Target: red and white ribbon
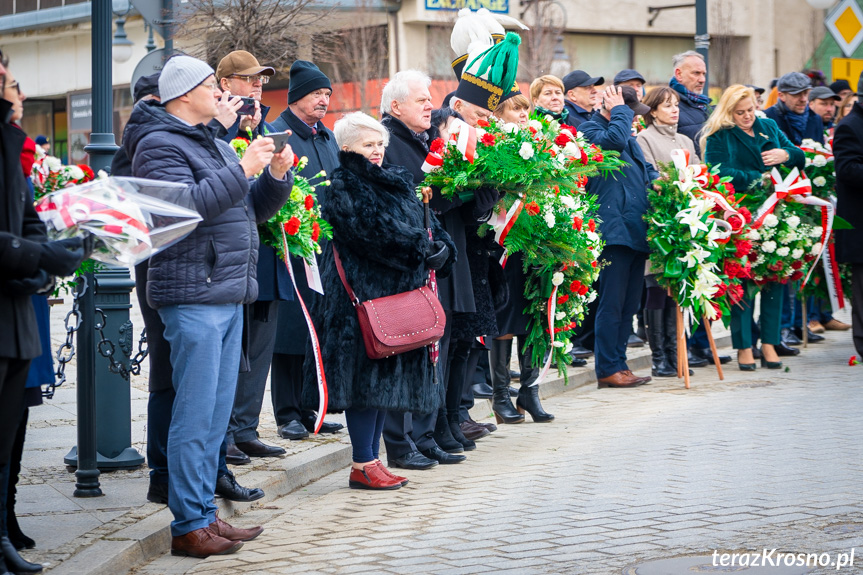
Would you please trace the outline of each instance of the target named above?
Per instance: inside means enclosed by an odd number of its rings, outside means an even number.
[[[424,173],[430,173],[441,167],[443,163],[443,159],[441,155],[434,152],[429,152],[427,155],[421,168]]]
[[[759,208],[751,225],[752,229],[757,229],[761,227],[767,215],[772,214],[780,201],[792,196],[811,194],[812,189],[810,180],[796,168],[792,169],[788,176],[783,179],[777,168],[773,168],[771,172],[771,178],[774,184],[774,192]]]
[[[314,433],[317,434],[321,428],[328,405],[328,390],[324,370],[320,346],[317,334],[309,313],[300,293],[289,257],[288,246],[284,229],[282,229],[282,238],[283,244],[284,262],[288,270],[295,289],[295,292],[301,307],[309,332],[313,350],[319,398],[319,403],[314,428]]]
[[[523,200],[517,199],[505,214],[501,205],[500,211],[494,213],[492,217],[488,222],[492,227],[495,233],[495,242],[504,247],[504,252],[499,261],[504,268],[508,257],[508,253],[504,244],[506,237],[516,222],[523,208]]]
[[[547,318],[549,335],[552,343],[547,359],[538,377],[530,386],[538,386],[544,379],[550,368],[554,354],[554,350],[555,334],[554,327],[556,311],[558,286],[554,286],[551,295],[548,300],[546,307],[548,315]]]

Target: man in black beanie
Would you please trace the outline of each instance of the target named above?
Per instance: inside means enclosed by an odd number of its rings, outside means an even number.
[[[326,115],[332,90],[330,79],[311,62],[298,60],[291,66],[288,99],[288,106],[271,125],[278,133],[290,129],[293,133],[288,140],[297,157],[308,157],[308,163],[299,174],[317,183],[323,179],[311,179],[323,170],[328,176],[338,167],[338,148],[334,135],[321,121]],[[271,371],[271,389],[272,401],[279,434],[282,438],[296,440],[304,439],[313,431],[315,412],[302,408],[303,365],[308,335],[308,329],[299,302],[295,301],[280,301],[278,306],[276,338]],[[291,261],[297,287],[307,308],[317,294],[308,287],[302,259],[292,256]],[[320,433],[334,433],[343,428],[341,424],[324,421]],[[318,187],[318,201],[322,204],[326,201],[325,188]]]

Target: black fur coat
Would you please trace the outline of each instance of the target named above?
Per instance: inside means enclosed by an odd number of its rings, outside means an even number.
[[[425,284],[428,274],[424,259],[430,254],[430,243],[424,224],[424,210],[414,191],[411,174],[405,169],[392,166],[382,169],[356,153],[340,152],[341,166],[333,174],[321,216],[333,226],[333,244],[338,249],[347,279],[359,299],[363,301],[415,289]],[[322,253],[320,269],[325,296],[314,299],[311,312],[319,338],[329,393],[329,412],[337,412],[349,408],[361,409],[370,408],[405,412],[428,413],[438,409],[441,394],[433,381],[433,371],[427,347],[384,359],[370,360],[366,354],[355,311],[336,270],[332,250]],[[309,345],[304,366],[304,402],[308,408],[317,408],[317,386],[312,352]],[[451,240],[432,214],[432,230],[435,239],[445,242],[450,251],[450,257],[439,275],[447,275],[457,254]]]

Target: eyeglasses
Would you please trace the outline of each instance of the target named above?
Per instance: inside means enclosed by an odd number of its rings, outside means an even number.
[[[6,84],[5,88],[8,89],[15,89],[18,95],[22,94],[21,93],[20,84],[18,81],[13,81],[12,83]]]
[[[231,77],[235,78],[240,79],[250,84],[254,84],[260,81],[262,85],[263,84],[267,84],[269,81],[269,76],[263,75],[246,76],[242,75],[232,75]]]
[[[201,84],[199,86],[210,89],[210,91],[214,93],[218,91],[219,91],[219,84],[214,82],[215,83]]]

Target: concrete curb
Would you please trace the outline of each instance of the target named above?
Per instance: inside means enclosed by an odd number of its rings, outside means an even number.
[[[159,557],[169,549],[171,539],[169,526],[172,516],[169,509],[165,508],[92,544],[50,570],[51,575],[119,575]],[[346,469],[351,462],[351,447],[334,440],[285,459],[281,469],[253,471],[243,476],[245,486],[265,489],[266,497],[253,503],[239,503],[217,498],[221,517],[228,518],[242,513],[252,507],[288,494],[333,472]],[[584,368],[569,368],[567,385],[562,377],[551,378],[540,385],[540,394],[543,399],[582,388],[596,382],[595,374],[590,363]],[[646,348],[629,351],[628,364],[634,371],[650,367],[650,350]],[[491,400],[478,400],[470,413],[473,419],[482,420],[492,415]],[[717,338],[716,345],[721,348],[730,344],[730,336]]]

